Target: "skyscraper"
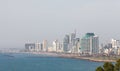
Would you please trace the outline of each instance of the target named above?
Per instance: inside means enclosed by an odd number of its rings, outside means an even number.
[[[73,45],[72,46],[71,53],[79,53],[80,51],[80,38],[76,38],[75,40],[75,44]]]
[[[76,33],[71,33],[69,39],[69,43],[73,45],[75,45],[76,35]]]
[[[47,40],[43,40],[43,44],[42,42],[43,47],[43,51],[47,51],[48,45],[48,44]]]
[[[68,46],[70,41],[69,36],[70,35],[65,35],[64,39],[63,40],[63,48],[64,52],[70,51],[69,50]]]
[[[81,49],[80,50],[82,54],[90,55],[99,53],[99,37],[97,36],[93,33],[86,33],[86,35],[81,39],[80,46]]]
[[[65,36],[63,40],[63,48],[64,52],[74,52],[75,45],[76,39],[76,30],[75,32],[68,35],[65,35]]]

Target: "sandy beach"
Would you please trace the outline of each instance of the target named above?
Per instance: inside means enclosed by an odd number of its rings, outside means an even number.
[[[68,53],[70,54],[66,53],[62,53],[48,52],[31,52],[29,53],[35,54],[39,54],[49,56],[59,57],[63,58],[67,58],[80,59],[92,61],[97,62],[116,62],[116,60],[110,59],[103,59],[101,55],[101,58],[95,57],[94,57],[81,56],[78,54],[72,54]]]

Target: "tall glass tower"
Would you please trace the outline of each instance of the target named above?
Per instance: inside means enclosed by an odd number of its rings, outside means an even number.
[[[85,35],[81,40],[80,45],[80,49],[81,53],[87,55],[91,55],[98,54],[99,50],[99,37],[97,36],[93,33],[86,33]]]
[[[70,35],[65,35],[64,39],[63,40],[63,48],[64,52],[70,51],[69,50],[68,46],[70,42],[68,41],[70,41],[69,36]]]

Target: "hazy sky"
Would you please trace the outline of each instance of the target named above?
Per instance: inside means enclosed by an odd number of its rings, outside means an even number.
[[[78,37],[82,37],[86,32],[95,32],[98,36],[99,34],[100,40],[101,42],[110,40],[112,38],[120,39],[120,0],[0,0],[0,48],[16,48],[14,47],[20,48],[24,48],[24,43],[28,41],[35,42],[40,41],[41,43],[43,39],[48,39],[46,40],[51,41],[56,39],[60,39],[62,40],[65,34],[73,32],[75,28],[77,31],[77,33]]]

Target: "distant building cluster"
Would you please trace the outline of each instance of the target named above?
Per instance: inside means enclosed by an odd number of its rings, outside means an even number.
[[[47,40],[43,40],[43,43],[26,43],[25,46],[25,51],[35,52],[46,51],[47,51],[48,47],[48,45],[46,44],[48,44]]]
[[[53,41],[51,47],[49,44],[48,46],[48,42],[47,40],[43,40],[43,42],[41,43],[26,43],[25,46],[25,51],[34,52],[52,52],[67,53],[76,53],[82,55],[100,55],[98,54],[103,55],[120,55],[120,41],[118,40],[112,39],[110,43],[103,45],[103,43],[100,47],[99,44],[99,36],[98,36],[94,33],[87,33],[82,37],[80,38],[76,37],[76,32],[68,34],[67,33],[64,37],[62,42],[58,41],[60,40],[55,40]]]
[[[104,45],[101,45],[100,52],[101,54],[110,55],[120,55],[120,40],[112,39],[110,39],[112,40],[108,43]]]

